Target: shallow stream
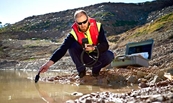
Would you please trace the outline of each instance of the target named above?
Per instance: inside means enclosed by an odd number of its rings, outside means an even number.
[[[113,88],[88,85],[73,85],[69,84],[51,83],[43,82],[39,81],[38,83],[35,83],[33,79],[35,77],[36,73],[36,71],[32,71],[14,70],[0,70],[0,103],[47,103],[45,102],[53,103],[65,103],[65,101],[69,100],[73,100],[78,97],[71,95],[75,92],[77,92],[85,94],[95,92],[99,92],[108,91],[116,93],[121,93],[131,91],[131,89],[136,88],[138,87],[123,87]],[[56,76],[56,72],[49,72],[49,76],[50,75]],[[48,72],[47,75],[45,72],[45,74],[41,76],[47,76]]]

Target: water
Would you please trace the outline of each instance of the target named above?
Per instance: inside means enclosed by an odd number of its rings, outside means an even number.
[[[19,71],[13,70],[0,70],[0,103],[47,103],[45,102],[54,103],[65,103],[65,101],[77,98],[76,96],[71,95],[72,93],[77,92],[83,93],[83,94],[95,92],[109,91],[117,93],[118,92],[126,92],[131,90],[132,88],[125,87],[120,89],[100,88],[102,87],[97,86],[85,85],[79,85],[79,86],[67,84],[51,83],[40,82],[40,81],[37,83],[36,84],[32,78],[28,79],[28,77],[34,77],[36,74],[36,72],[30,71],[23,71],[17,70]],[[55,73],[52,73],[52,75],[55,75]]]

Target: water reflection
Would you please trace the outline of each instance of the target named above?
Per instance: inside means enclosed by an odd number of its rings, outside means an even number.
[[[63,103],[67,100],[73,99],[77,98],[77,97],[70,95],[75,92],[79,92],[85,94],[93,92],[109,91],[117,93],[118,92],[126,92],[130,90],[132,89],[130,88],[125,87],[127,88],[116,89],[100,88],[99,86],[83,85],[78,86],[74,85],[54,83],[46,83],[39,81],[41,82],[35,83],[33,79],[28,79],[28,77],[33,77],[34,80],[34,78],[36,74],[37,73],[33,71],[7,70],[0,70],[0,103],[42,103],[46,102],[53,103]],[[52,72],[52,75],[55,75],[55,73],[53,74]]]

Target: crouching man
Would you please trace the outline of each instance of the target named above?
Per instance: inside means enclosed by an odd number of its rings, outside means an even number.
[[[104,33],[104,30],[101,24],[102,23],[97,22],[94,18],[90,18],[87,13],[83,10],[77,10],[74,15],[74,20],[75,22],[73,23],[71,32],[69,33],[60,47],[56,50],[48,61],[43,65],[41,67],[39,70],[41,73],[46,72],[51,65],[52,65],[64,56],[67,51],[68,50],[71,57],[76,66],[77,71],[80,78],[84,77],[86,74],[86,67],[81,61],[81,53],[82,53],[84,49],[87,53],[84,53],[83,58],[83,62],[84,60],[86,64],[94,60],[89,56],[96,55],[96,50],[97,48],[99,52],[99,56],[97,61],[92,67],[92,76],[96,77],[98,76],[101,69],[111,63],[111,62],[114,58],[114,54],[109,49],[108,51],[109,46],[108,42]],[[84,38],[86,38],[88,42],[88,43],[83,46],[82,43],[82,42]]]

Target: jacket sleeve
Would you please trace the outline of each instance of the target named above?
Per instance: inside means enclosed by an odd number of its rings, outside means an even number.
[[[108,50],[109,46],[108,42],[105,35],[104,30],[101,24],[99,35],[98,38],[98,43],[97,47],[100,53],[102,53]]]
[[[51,60],[55,63],[56,62],[63,57],[71,45],[71,43],[72,45],[75,40],[74,38],[70,33],[64,40],[64,41],[61,45],[52,55],[50,59]]]

